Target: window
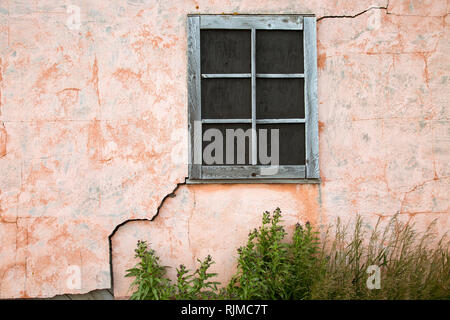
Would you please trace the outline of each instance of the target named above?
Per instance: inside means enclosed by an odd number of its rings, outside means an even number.
[[[188,15],[188,99],[190,140],[189,145],[189,183],[217,182],[313,182],[319,179],[316,42],[316,20],[314,16],[300,15]]]

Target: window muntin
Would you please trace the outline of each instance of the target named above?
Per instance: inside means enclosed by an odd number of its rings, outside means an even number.
[[[283,179],[319,179],[318,158],[316,60],[315,17],[298,15],[193,15],[188,17],[188,48],[190,156],[189,176],[190,180],[228,180],[245,179],[283,182]],[[273,174],[263,174],[267,166],[261,163],[258,147],[259,133],[263,130],[279,129],[279,167]],[[251,129],[251,137],[246,138],[246,154],[239,162],[234,149],[234,162],[227,164],[226,153],[226,129]],[[206,163],[202,157],[202,152],[209,142],[203,140],[203,133],[210,128],[216,128],[224,135],[222,160],[217,163]],[[271,137],[269,133],[267,139],[269,154]]]

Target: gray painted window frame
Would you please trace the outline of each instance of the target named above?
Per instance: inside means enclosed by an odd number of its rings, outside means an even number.
[[[316,31],[316,20],[315,15],[279,14],[277,15],[188,15],[187,19],[188,35],[188,92],[189,162],[189,176],[187,183],[318,183],[320,178],[319,163],[318,118],[317,83],[317,54]],[[200,29],[244,29],[251,30],[251,73],[235,74],[201,74],[200,65]],[[305,131],[306,165],[280,165],[277,175],[262,175],[260,170],[268,166],[256,165],[256,125],[260,123],[272,124],[283,123],[305,123]],[[214,166],[206,166],[201,164],[202,154],[202,132],[201,127],[203,123],[252,123],[252,165]],[[304,74],[255,74],[255,31],[262,30],[303,30],[304,66]],[[201,119],[201,78],[231,78],[250,78],[252,86],[252,119]],[[305,78],[305,119],[256,119],[256,78]]]

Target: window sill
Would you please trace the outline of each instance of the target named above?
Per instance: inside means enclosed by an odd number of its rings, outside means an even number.
[[[318,179],[186,179],[186,184],[320,184],[322,180]]]

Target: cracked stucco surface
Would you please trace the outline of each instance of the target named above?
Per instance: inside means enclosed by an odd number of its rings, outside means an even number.
[[[69,1],[81,8],[82,27],[78,31],[66,28],[67,15],[64,1],[50,0],[23,1],[0,0],[0,213],[0,298],[29,297],[50,297],[58,294],[81,293],[111,287],[109,235],[116,231],[110,241],[115,296],[125,297],[130,279],[123,279],[124,270],[134,265],[133,251],[137,239],[148,239],[164,263],[173,267],[181,263],[192,267],[196,259],[212,253],[223,282],[233,272],[235,249],[244,242],[249,230],[258,225],[261,211],[281,207],[289,231],[296,222],[327,223],[337,216],[349,218],[358,213],[370,218],[400,213],[403,218],[415,220],[421,226],[438,217],[440,233],[448,230],[450,178],[449,79],[450,71],[449,0],[298,1],[290,0],[268,1],[231,0],[185,1]],[[180,185],[174,197],[167,197],[188,174],[181,158],[187,147],[186,38],[186,14],[197,13],[313,13],[317,15],[320,164],[322,184],[315,185]],[[67,268],[71,265],[81,266],[82,289],[68,289]],[[164,198],[158,217],[149,222],[156,214]]]

